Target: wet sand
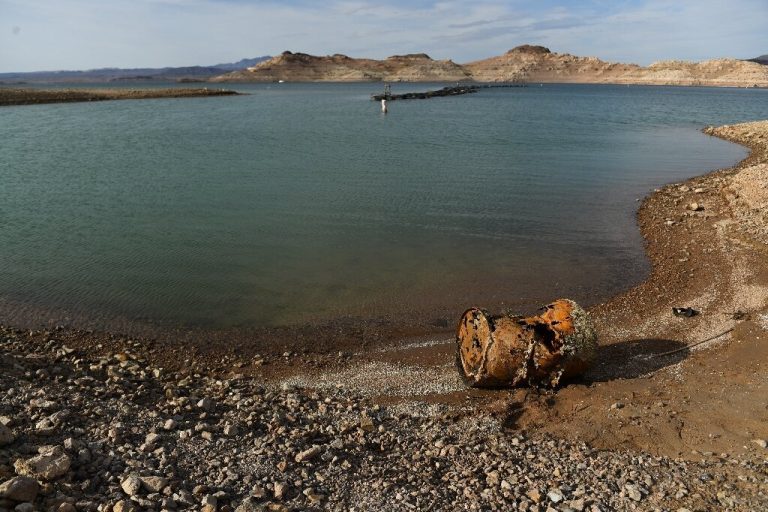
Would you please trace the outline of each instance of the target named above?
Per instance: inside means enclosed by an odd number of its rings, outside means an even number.
[[[199,97],[239,95],[235,91],[220,89],[197,88],[145,89],[53,89],[49,90],[28,88],[6,88],[0,87],[0,106],[30,105],[35,104],[99,101],[133,99],[170,98]]]

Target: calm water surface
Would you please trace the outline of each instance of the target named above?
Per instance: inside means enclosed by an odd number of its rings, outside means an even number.
[[[616,292],[643,277],[646,265],[634,218],[637,200],[654,187],[735,163],[747,154],[743,148],[699,133],[702,126],[768,118],[768,90],[550,85],[539,87],[488,90],[462,97],[392,103],[385,117],[368,95],[381,89],[377,84],[237,85],[247,96],[3,107],[0,112],[0,319],[7,323],[28,316],[107,324],[115,319],[164,325],[213,328],[278,326],[352,315],[371,319],[406,312],[414,316],[457,315],[469,304],[527,306],[565,295],[589,303]],[[395,85],[395,92],[426,89],[424,85]]]

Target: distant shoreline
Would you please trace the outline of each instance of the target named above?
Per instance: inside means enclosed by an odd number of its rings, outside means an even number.
[[[235,91],[222,89],[196,88],[138,89],[67,89],[53,90],[26,88],[0,88],[0,106],[13,106],[58,103],[81,102],[135,99],[170,98],[221,96],[229,96],[242,94]]]

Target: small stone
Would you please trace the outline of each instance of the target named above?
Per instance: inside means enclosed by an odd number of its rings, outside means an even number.
[[[258,501],[252,497],[247,497],[235,510],[235,512],[260,512],[265,509],[258,503]]]
[[[274,487],[273,494],[276,499],[283,499],[287,490],[287,484],[286,484],[282,482],[275,482]]]
[[[178,423],[173,419],[168,419],[164,424],[163,426],[164,430],[169,431],[175,430],[178,425]]]
[[[311,460],[321,453],[321,449],[319,445],[315,445],[310,448],[297,454],[295,457],[295,461],[298,463]]]
[[[141,488],[142,483],[140,479],[135,475],[130,475],[121,482],[121,487],[124,492],[129,496],[134,496],[138,494]]]
[[[163,477],[155,476],[148,476],[146,477],[141,477],[139,478],[143,487],[150,493],[157,493],[162,491],[168,484],[168,479]]]
[[[375,427],[372,419],[367,415],[363,414],[360,418],[360,428],[367,432],[372,432]]]
[[[563,501],[564,497],[563,496],[559,491],[555,490],[551,491],[550,491],[547,495],[550,500],[554,503],[558,503],[562,501]]]
[[[0,422],[0,446],[4,446],[12,443],[15,439],[14,435],[10,428]]]
[[[642,495],[640,491],[637,486],[628,484],[624,486],[629,498],[633,500],[638,502],[642,500]]]
[[[224,429],[224,435],[230,437],[237,436],[238,434],[238,430],[237,426],[233,425],[226,425]]]
[[[60,504],[58,508],[55,510],[58,512],[77,512],[77,508],[71,503],[65,502]]]
[[[321,503],[324,497],[325,496],[320,494],[314,493],[309,493],[311,494],[306,494],[306,496],[308,500],[311,504],[316,504],[314,505]]]
[[[160,435],[156,433],[151,433],[146,436],[145,441],[145,446],[150,447],[157,443],[160,439]]]
[[[33,504],[28,502],[24,502],[26,503],[21,503],[17,505],[14,509],[14,512],[34,512],[35,508]]]
[[[621,402],[616,402],[610,406],[610,409],[614,410],[618,409],[622,409],[624,406],[625,405]]]
[[[210,412],[214,410],[215,406],[215,402],[211,399],[207,397],[206,397],[197,402],[197,406],[202,409],[208,412]]]
[[[536,503],[540,503],[541,499],[541,495],[539,491],[534,489],[534,490],[529,491],[527,492],[527,496]]]
[[[572,509],[577,511],[578,512],[582,512],[585,508],[585,503],[584,499],[575,499],[577,500],[572,500],[568,502],[568,506]]]
[[[24,476],[18,476],[0,484],[0,498],[5,498],[19,502],[33,502],[37,496],[40,490],[40,486],[36,480],[32,478]]]
[[[692,211],[700,211],[704,209],[703,205],[700,204],[696,202],[691,202],[693,203],[688,204],[687,208]]]
[[[113,512],[138,512],[139,508],[133,502],[129,500],[119,500],[113,507]]]
[[[206,495],[201,502],[203,512],[215,512],[217,507],[218,501],[216,497],[212,495]]]
[[[695,193],[700,194],[705,192],[705,190],[706,189],[698,187],[700,188],[696,188],[692,191]]]

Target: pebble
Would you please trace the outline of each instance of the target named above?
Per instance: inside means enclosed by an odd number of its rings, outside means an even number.
[[[295,461],[298,463],[311,460],[321,453],[321,447],[316,445],[308,449],[299,453],[295,457]]]
[[[14,441],[15,437],[11,429],[4,424],[0,423],[0,446],[8,445]]]
[[[273,493],[275,498],[278,499],[283,499],[287,490],[287,484],[286,484],[282,482],[278,482],[274,484],[274,489]]]
[[[562,494],[558,491],[554,490],[550,491],[547,495],[550,500],[554,503],[560,503],[564,498]]]
[[[123,480],[122,479],[121,486],[122,490],[130,497],[138,494],[141,488],[142,483],[140,479],[135,475],[130,475]]]
[[[199,408],[209,412],[214,410],[215,406],[215,402],[211,399],[207,397],[205,397],[198,402],[197,405]]]
[[[139,478],[143,487],[150,493],[157,493],[162,491],[168,484],[168,479],[164,477],[154,476],[143,476]]]

